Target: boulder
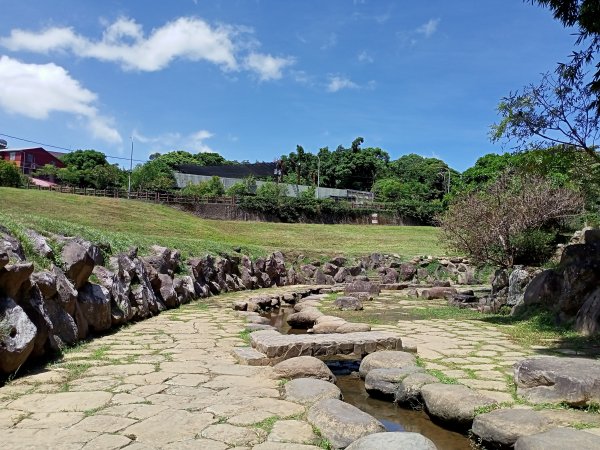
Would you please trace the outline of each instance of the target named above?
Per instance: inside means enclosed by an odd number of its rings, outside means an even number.
[[[178,301],[180,304],[184,304],[188,303],[195,298],[196,294],[195,293],[194,284],[193,280],[191,276],[183,276],[181,277],[175,277],[173,281],[173,287],[177,295]]]
[[[44,271],[40,272],[34,272],[31,276],[31,282],[39,288],[44,298],[48,299],[55,296],[57,293],[57,280],[55,274],[49,271]]]
[[[355,441],[346,448],[346,450],[390,450],[394,449],[411,450],[438,450],[432,441],[419,433],[411,432],[383,432],[368,435]]]
[[[332,264],[338,267],[340,267],[344,266],[347,262],[347,258],[346,258],[342,256],[338,256],[329,261]]]
[[[587,295],[580,309],[579,310],[575,319],[575,329],[585,335],[590,336],[600,332],[600,286],[598,288]]]
[[[340,267],[335,274],[333,278],[336,283],[342,283],[346,281],[351,281],[349,280],[353,277],[348,269],[344,267]]]
[[[470,428],[476,412],[480,408],[493,406],[497,404],[496,400],[486,396],[463,385],[457,385],[437,383],[423,385],[421,392],[427,411],[432,418],[442,422],[462,429],[466,429]]]
[[[23,309],[25,313],[35,326],[37,330],[34,343],[34,347],[30,356],[34,358],[41,356],[46,352],[46,345],[53,325],[50,320],[42,292],[36,285],[33,285],[21,299],[19,304]]]
[[[370,354],[363,358],[360,365],[359,370],[360,377],[364,379],[370,370],[382,368],[396,368],[401,369],[409,367],[416,367],[416,357],[410,353],[399,351],[379,351]]]
[[[555,428],[545,432],[527,436],[520,437],[516,442],[514,448],[516,450],[563,450],[567,449],[588,450],[597,450],[600,446],[600,437],[594,434],[569,428]]]
[[[509,279],[507,301],[507,305],[512,307],[523,302],[525,289],[531,280],[531,276],[529,272],[517,266],[510,274]]]
[[[415,276],[417,272],[417,268],[412,264],[406,263],[402,263],[404,264],[401,264],[398,271],[399,277],[399,281],[411,281]]]
[[[0,254],[4,254],[8,256],[8,261],[19,262],[26,260],[25,253],[20,241],[11,234],[8,229],[1,225],[0,226]]]
[[[36,327],[24,311],[21,306],[17,305],[12,299],[5,297],[0,299],[0,372],[7,374],[15,371],[25,362],[33,350],[37,331]]]
[[[79,291],[78,302],[82,313],[90,327],[95,331],[101,331],[109,329],[112,323],[111,314],[110,292],[105,288],[99,285],[87,282]]]
[[[446,287],[433,287],[427,290],[422,290],[421,297],[428,300],[435,299],[444,299],[449,298],[457,294],[456,288]]]
[[[48,336],[48,340],[50,347],[53,351],[59,351],[68,346],[74,345],[78,341],[79,331],[75,319],[63,309],[56,298],[45,301],[46,310],[52,326]]]
[[[4,268],[0,269],[0,292],[2,292],[9,297],[18,299],[20,290],[28,280],[34,269],[33,263],[22,262],[24,263],[19,263],[7,265]]]
[[[425,370],[416,366],[409,366],[404,368],[385,368],[373,369],[368,372],[365,378],[365,389],[370,397],[391,401],[395,399],[399,385],[404,378],[413,373],[422,372]]]
[[[383,424],[370,415],[351,405],[336,399],[325,399],[316,403],[309,409],[307,417],[309,423],[318,429],[323,437],[329,441],[333,449],[342,449],[348,447],[351,443],[364,436],[385,431]]]
[[[92,273],[95,264],[94,260],[85,247],[78,242],[73,240],[68,242],[62,249],[61,256],[64,266],[66,275],[73,284],[75,289],[79,289],[87,282],[89,277]]]
[[[523,436],[527,436],[543,432],[555,427],[555,425],[550,421],[544,415],[537,411],[526,409],[499,409],[476,416],[473,422],[472,428],[472,432],[484,442],[496,446],[513,446],[518,439]]]
[[[596,360],[581,358],[551,357],[529,358],[518,362],[514,366],[514,378],[517,385],[517,393],[533,403],[555,403],[564,402],[572,406],[584,406],[600,402],[600,361]]]
[[[325,275],[334,276],[338,271],[338,266],[335,265],[330,263],[326,263],[322,266],[322,270]]]
[[[399,404],[405,404],[414,407],[422,405],[422,397],[421,393],[422,387],[428,384],[438,383],[440,381],[434,376],[424,372],[416,372],[408,375],[402,379],[396,388],[394,401]]]
[[[367,293],[370,295],[380,295],[380,290],[379,286],[373,283],[365,281],[356,280],[346,286],[344,291],[345,295],[350,296],[356,296],[357,293]]]
[[[47,242],[45,237],[32,230],[26,230],[26,234],[30,241],[34,251],[43,257],[51,259],[55,256],[52,249]]]
[[[143,258],[144,263],[151,266],[159,273],[164,274],[168,274],[172,277],[174,273],[178,271],[181,261],[181,256],[179,251],[165,247],[155,245],[151,247],[152,255]]]
[[[312,378],[324,380],[330,382],[335,383],[336,379],[331,371],[324,362],[314,357],[308,356],[300,356],[285,360],[273,366],[274,377],[286,379],[307,378]]]
[[[492,294],[495,295],[504,290],[508,288],[509,284],[509,275],[507,269],[497,269],[494,274],[492,281]]]
[[[323,399],[342,399],[342,395],[340,390],[336,385],[324,380],[309,378],[296,378],[286,383],[284,387],[285,395],[285,400],[304,405],[311,405]]]
[[[387,268],[381,274],[381,283],[386,284],[393,284],[397,282],[399,277],[399,274],[397,270],[393,268]]]
[[[290,315],[287,320],[287,323],[294,328],[307,329],[313,327],[316,321],[319,317],[323,315],[319,310],[313,307],[309,307],[301,310],[301,311]]]
[[[337,298],[333,303],[338,309],[343,310],[353,310],[355,311],[364,309],[362,303],[358,298],[350,296],[343,296]]]

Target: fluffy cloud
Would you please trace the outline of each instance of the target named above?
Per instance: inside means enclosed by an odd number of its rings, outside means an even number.
[[[282,77],[282,72],[284,68],[291,65],[295,62],[293,58],[286,58],[276,57],[266,54],[253,53],[248,54],[245,60],[245,66],[256,73],[261,81],[265,81],[279,79]]]
[[[431,37],[437,30],[440,20],[439,18],[435,19],[430,19],[429,21],[417,28],[417,32],[424,35],[427,38]]]
[[[70,52],[80,57],[96,59],[119,64],[124,70],[132,70],[152,72],[164,69],[177,59],[192,61],[205,61],[216,65],[225,71],[234,71],[244,69],[255,71],[261,80],[277,79],[282,76],[282,69],[294,63],[293,57],[280,58],[252,51],[260,44],[252,37],[252,31],[246,28],[224,25],[212,26],[200,18],[181,17],[158,28],[146,36],[141,25],[129,18],[121,18],[106,27],[101,39],[93,40],[78,34],[72,28],[56,27],[37,32],[16,29],[11,31],[10,36],[0,39],[0,45],[12,51],[27,51],[39,53],[48,53],[56,51]],[[244,57],[241,52],[249,52]]]
[[[206,130],[201,130],[185,135],[175,132],[164,133],[157,136],[146,136],[134,129],[133,135],[133,139],[147,146],[148,154],[158,152],[162,153],[175,150],[184,150],[193,153],[218,153],[207,145],[204,141],[214,136],[214,134]]]
[[[359,85],[349,79],[345,77],[335,75],[337,76],[330,76],[329,82],[327,85],[327,92],[337,92],[343,89],[358,89]]]
[[[94,104],[97,99],[97,95],[84,87],[63,68],[54,64],[27,64],[6,56],[0,56],[0,108],[10,113],[17,114],[35,119],[46,119],[52,112],[60,112],[72,114],[84,120],[88,129],[94,137],[115,144],[122,142],[121,136],[112,126],[113,119],[100,115]]]

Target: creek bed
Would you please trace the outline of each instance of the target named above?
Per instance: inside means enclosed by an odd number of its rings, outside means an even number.
[[[330,360],[325,362],[336,376],[337,380],[336,384],[340,389],[346,402],[373,416],[383,423],[387,431],[402,431],[417,432],[422,434],[434,442],[439,450],[467,450],[473,448],[473,442],[462,434],[448,430],[433,423],[424,411],[414,410],[402,408],[393,403],[371,398],[367,393],[364,387],[364,381],[357,376],[360,360]],[[271,325],[277,328],[282,334],[304,334],[307,330],[291,328],[287,323],[287,316],[293,312],[292,307],[285,307],[262,314],[269,319]]]

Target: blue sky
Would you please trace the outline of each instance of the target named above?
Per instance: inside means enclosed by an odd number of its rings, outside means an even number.
[[[373,0],[168,0],[94,0],[0,0],[3,27],[0,33],[0,132],[69,148],[95,148],[111,155],[127,157],[134,136],[134,158],[142,160],[156,150],[216,151],[229,159],[270,161],[299,144],[312,153],[325,146],[349,145],[356,136],[365,137],[365,145],[386,149],[394,159],[411,152],[441,158],[460,171],[468,168],[482,154],[504,151],[501,145],[488,142],[489,126],[497,119],[495,108],[502,96],[538,79],[541,72],[550,71],[572,51],[575,38],[544,9],[519,0],[431,0],[420,2]],[[14,139],[7,139],[12,147],[27,145]]]

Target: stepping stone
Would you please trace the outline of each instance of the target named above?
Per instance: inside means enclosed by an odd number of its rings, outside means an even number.
[[[289,401],[305,405],[311,405],[321,400],[329,398],[337,399],[341,399],[342,395],[340,389],[335,385],[329,382],[321,380],[309,378],[299,378],[290,381],[284,385],[285,395],[285,399]]]
[[[331,371],[324,362],[316,358],[309,356],[300,356],[283,361],[273,366],[274,377],[287,379],[306,378],[313,378],[327,381],[335,383],[336,379]]]
[[[490,443],[499,446],[512,446],[521,436],[528,436],[546,431],[556,426],[548,418],[539,412],[527,409],[500,409],[487,413],[478,415],[473,421],[472,432],[486,443]]]
[[[487,407],[497,404],[495,400],[485,396],[463,385],[455,385],[438,383],[423,385],[421,392],[428,414],[438,420],[460,428],[469,429],[475,416],[475,411],[480,408]]]
[[[309,409],[308,416],[309,423],[317,428],[323,437],[329,441],[334,449],[340,449],[346,447],[356,440],[364,436],[385,431],[383,424],[370,415],[351,405],[342,401],[334,399],[326,399],[318,402]]]
[[[433,442],[424,436],[418,433],[408,432],[384,432],[369,435],[361,438],[355,441],[346,448],[346,450],[377,450],[392,449],[415,450],[438,450]]]
[[[551,357],[523,359],[514,365],[514,378],[518,388],[518,394],[523,396],[532,403],[554,403],[565,402],[572,406],[583,406],[600,402],[600,361],[596,360],[581,358]]]
[[[402,340],[398,334],[384,331],[359,332],[330,335],[322,334],[308,335],[283,335],[277,332],[267,330],[251,333],[250,337],[252,347],[263,353],[276,362],[298,356],[322,356],[351,355],[362,357],[370,353],[385,350],[402,350]]]
[[[514,448],[516,450],[563,450],[567,449],[588,450],[597,450],[600,446],[600,436],[595,435],[584,431],[580,431],[569,428],[556,428],[545,432],[528,436],[523,436],[516,441]]]
[[[241,365],[258,366],[265,366],[269,365],[269,360],[264,353],[262,353],[250,347],[237,347],[232,350],[232,354]]]
[[[435,376],[422,372],[417,372],[407,375],[398,385],[395,394],[394,402],[401,404],[407,404],[413,406],[419,406],[422,402],[422,397],[421,393],[422,387],[428,384],[438,383],[439,381]]]
[[[416,367],[416,356],[410,353],[399,351],[380,351],[366,356],[362,361],[359,368],[359,375],[364,379],[369,371],[373,369],[384,368],[397,368]]]
[[[273,427],[271,432],[267,438],[267,441],[274,442],[292,443],[303,444],[308,444],[316,442],[318,438],[313,431],[312,427],[307,422],[296,420],[282,420],[276,422]]]
[[[368,372],[365,379],[365,389],[370,397],[378,398],[390,401],[393,401],[399,386],[402,380],[409,375],[416,372],[422,372],[425,370],[416,366],[409,366],[404,368],[387,368],[373,369]]]

